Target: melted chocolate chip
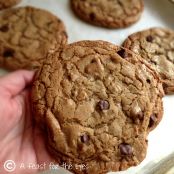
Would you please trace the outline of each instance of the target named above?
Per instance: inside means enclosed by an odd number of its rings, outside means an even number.
[[[15,56],[14,55],[15,51],[12,49],[6,49],[3,53],[3,57],[7,58]]]
[[[85,134],[83,134],[83,136],[82,134],[80,138],[82,143],[88,143],[90,139],[89,135]]]
[[[110,107],[110,105],[108,101],[106,100],[102,100],[100,101],[99,101],[97,105],[100,110],[108,110]]]
[[[118,51],[117,54],[123,58],[126,58],[127,56],[127,51],[126,53],[125,49],[122,49]]]
[[[150,128],[153,127],[157,119],[156,115],[151,115],[150,117],[149,126]]]
[[[4,25],[0,27],[0,31],[5,32],[7,32],[9,29],[8,25]]]
[[[148,79],[145,81],[150,84],[152,82],[150,81],[152,80]]]
[[[70,82],[72,80],[71,75],[68,75],[67,78]]]
[[[146,37],[146,41],[148,42],[152,42],[153,41],[153,37],[150,35]]]
[[[90,19],[93,21],[96,17],[94,13],[90,13]]]
[[[129,144],[125,143],[121,143],[123,144],[119,144],[121,145],[119,146],[121,155],[124,155],[129,156],[133,154],[132,148]]]

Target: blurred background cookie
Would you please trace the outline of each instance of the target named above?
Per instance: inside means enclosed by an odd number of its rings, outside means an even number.
[[[62,45],[66,44],[67,40],[67,36],[63,22],[51,13],[45,10],[40,9],[33,7],[19,7],[21,8],[9,9],[5,11],[0,14],[0,66],[7,69],[11,70],[22,69],[35,69],[39,67],[42,63],[46,54],[51,50]]]
[[[159,28],[152,28],[139,32],[135,33],[129,36],[125,41],[123,45],[125,47],[140,55],[155,69],[161,79],[163,83],[164,90],[166,94],[169,94],[174,92],[174,31],[169,29]]]
[[[0,0],[0,10],[11,7],[19,3],[21,0]]]
[[[100,173],[104,174],[110,171],[115,171],[124,170],[139,163],[146,157],[147,143],[146,139],[149,132],[149,126],[151,126],[151,117],[157,97],[161,100],[160,93],[162,86],[159,80],[149,68],[139,60],[139,56],[128,50],[122,51],[122,48],[110,43],[102,41],[81,41],[66,46],[60,51],[54,52],[49,54],[41,69],[37,74],[32,89],[32,103],[35,119],[39,125],[44,127],[48,132],[48,148],[59,164],[63,162],[72,164],[73,168],[71,168],[75,173],[88,174]],[[81,164],[88,166],[82,171],[74,166]],[[150,84],[147,79],[151,80]]]
[[[82,19],[92,24],[108,28],[122,28],[127,27],[132,24],[139,20],[140,17],[143,11],[143,1],[141,0],[91,0],[71,0],[71,6],[74,12]]]

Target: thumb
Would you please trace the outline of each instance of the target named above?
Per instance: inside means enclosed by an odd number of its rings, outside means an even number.
[[[10,98],[15,96],[19,94],[22,91],[29,85],[31,84],[34,74],[34,72],[25,70],[19,70],[15,72],[14,72],[2,77],[0,77],[0,87],[1,95],[5,95],[5,96]]]

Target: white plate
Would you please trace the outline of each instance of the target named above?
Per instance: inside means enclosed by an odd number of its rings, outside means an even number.
[[[121,44],[128,35],[140,30],[156,26],[162,27],[166,27],[174,29],[174,7],[169,1],[165,0],[145,0],[145,10],[141,18],[141,20],[129,28],[116,30],[111,30],[93,26],[86,23],[82,21],[75,17],[70,8],[68,0],[23,0],[19,6],[31,5],[37,7],[49,10],[63,20],[66,26],[69,37],[69,41],[70,43],[81,40],[104,40],[109,41],[116,44]],[[157,163],[165,156],[170,153],[174,151],[174,142],[173,138],[174,126],[174,115],[172,110],[174,106],[174,96],[166,96],[164,99],[164,114],[163,119],[158,127],[152,132],[150,134],[148,138],[149,142],[147,157],[139,166],[130,168],[126,171],[122,172],[114,172],[111,174],[148,174],[147,172],[143,172],[144,168],[148,163],[153,164]],[[64,171],[60,169],[58,172],[60,174],[65,174],[70,173]],[[3,74],[2,70],[0,70],[0,74]],[[149,165],[145,167],[146,169]]]

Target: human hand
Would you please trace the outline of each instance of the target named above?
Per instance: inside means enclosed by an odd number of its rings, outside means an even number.
[[[30,89],[29,87],[32,81],[35,72],[26,71],[24,70],[20,70],[0,78],[0,173],[3,174],[9,173],[4,169],[4,162],[8,160],[12,160],[15,162],[16,166],[15,170],[10,173],[15,174],[33,174],[37,173],[40,168],[45,169],[46,166],[38,167],[38,165],[51,163],[51,158],[47,152],[45,145],[43,136],[41,131],[34,125],[33,120],[31,113],[29,98],[30,93]],[[6,167],[12,167],[12,165],[8,164],[10,165]]]

